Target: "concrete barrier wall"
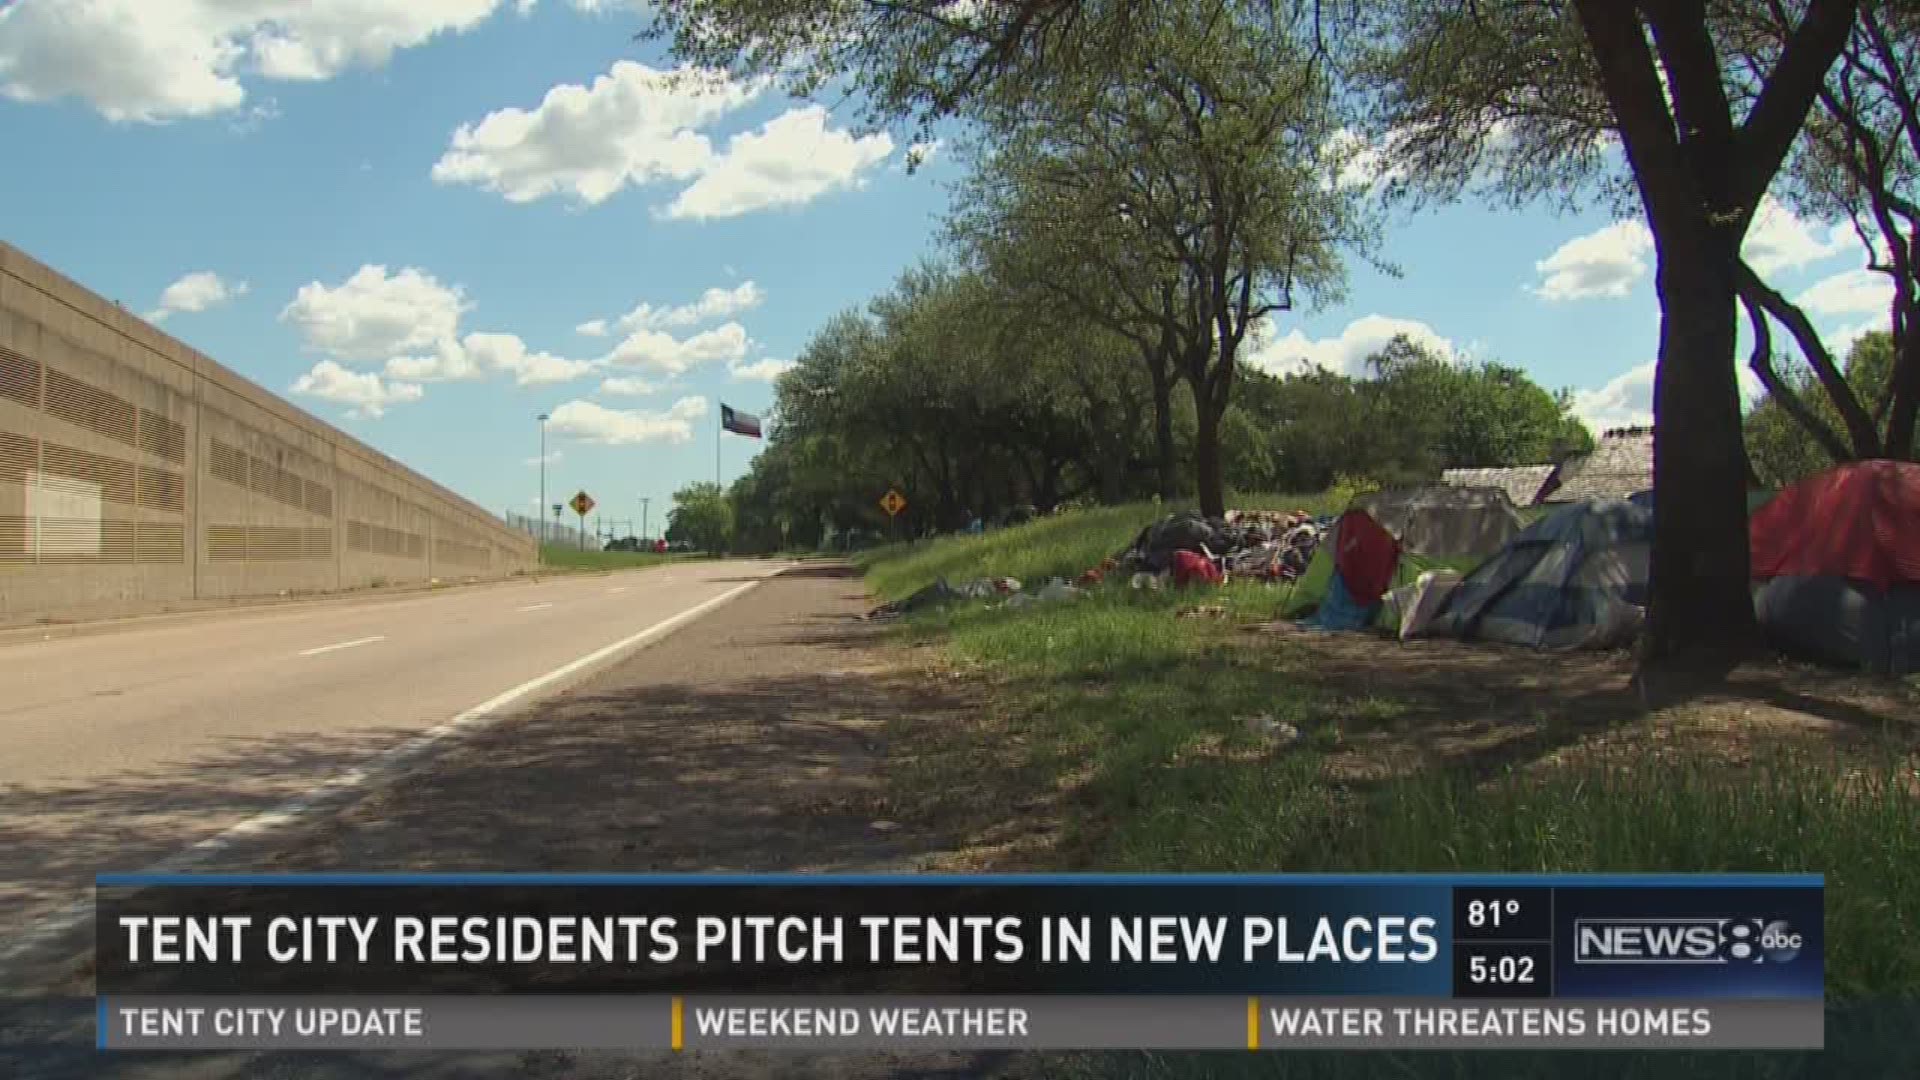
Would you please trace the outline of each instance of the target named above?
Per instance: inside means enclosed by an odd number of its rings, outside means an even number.
[[[259,387],[4,243],[0,243],[0,621],[99,615],[164,607],[171,602],[318,593],[371,586],[497,578],[536,567],[537,544],[482,509]]]

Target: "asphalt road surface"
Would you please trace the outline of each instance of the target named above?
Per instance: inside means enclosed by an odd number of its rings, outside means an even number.
[[[163,866],[182,869],[227,841],[301,815],[309,804],[348,791],[457,728],[469,728],[563,688],[646,643],[662,637],[782,569],[779,562],[683,562],[639,571],[557,578],[389,598],[290,605],[141,621],[103,633],[0,644],[0,969],[87,915],[93,874]]]

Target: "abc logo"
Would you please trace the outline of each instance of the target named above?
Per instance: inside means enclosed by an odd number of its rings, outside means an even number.
[[[1722,946],[1726,956],[1735,961],[1784,963],[1793,960],[1804,946],[1804,938],[1784,920],[1763,921],[1758,919],[1729,921],[1722,929]]]

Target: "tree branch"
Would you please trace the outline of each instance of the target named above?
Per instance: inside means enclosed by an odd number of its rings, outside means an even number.
[[[1852,441],[1851,458],[1873,458],[1880,453],[1880,440],[1872,420],[1804,312],[1781,294],[1765,284],[1742,259],[1736,266],[1736,283],[1742,302],[1750,309],[1764,311],[1787,327],[1842,420]],[[1764,322],[1756,326],[1756,336],[1765,331]]]
[[[1805,124],[1805,120],[1834,63],[1846,45],[1858,12],[1859,0],[1808,0],[1807,12],[1799,27],[1787,35],[1781,55],[1736,137],[1734,150],[1733,197],[1738,205],[1756,207]]]

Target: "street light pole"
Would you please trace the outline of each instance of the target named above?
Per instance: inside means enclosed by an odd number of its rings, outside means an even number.
[[[641,497],[643,514],[641,522],[642,526],[641,531],[641,539],[646,540],[650,539],[648,527],[650,497]]]
[[[547,540],[544,511],[546,504],[546,470],[547,462],[546,439],[546,424],[549,419],[549,414],[543,412],[537,417],[540,424],[540,454],[539,458],[540,480],[540,488],[539,511],[536,516],[541,521],[541,540],[544,544]]]

